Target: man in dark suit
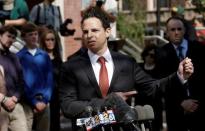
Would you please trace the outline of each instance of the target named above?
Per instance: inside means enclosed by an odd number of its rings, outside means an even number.
[[[205,74],[204,61],[203,59],[205,48],[197,42],[191,42],[185,39],[184,36],[186,30],[184,24],[184,20],[179,17],[172,17],[167,20],[166,26],[167,28],[167,36],[170,42],[161,48],[160,63],[161,71],[163,74],[163,76],[167,76],[169,74],[174,72],[178,69],[178,65],[181,59],[188,57],[192,60],[194,67],[194,74],[189,78],[187,84],[186,82],[187,88],[179,88],[177,85],[167,90],[165,94],[166,116],[167,117],[168,131],[199,131],[202,127],[202,122],[200,122],[204,117],[204,102],[203,91]]]
[[[136,94],[136,90],[141,93],[149,97],[153,97],[155,93],[160,90],[166,90],[164,85],[169,85],[169,87],[165,86],[168,88],[175,85],[181,85],[181,89],[185,79],[189,78],[193,72],[193,66],[189,57],[182,61],[179,65],[178,73],[174,73],[166,78],[159,81],[156,81],[146,74],[140,67],[133,58],[119,53],[110,51],[108,48],[107,41],[110,34],[110,26],[109,22],[103,12],[95,8],[85,13],[82,20],[83,41],[88,50],[72,57],[68,61],[63,64],[60,81],[60,88],[59,86],[61,107],[63,112],[65,116],[74,120],[75,123],[76,118],[85,117],[83,115],[87,106],[96,107],[101,107],[104,103],[107,97],[109,97],[112,93],[118,96],[124,100],[126,100],[132,95]],[[105,66],[99,62],[99,58],[101,59],[103,56],[105,60],[105,65],[107,70],[103,74],[101,69]],[[107,75],[101,75],[106,73]],[[105,78],[102,80],[102,76]],[[120,131],[117,128],[116,131]]]

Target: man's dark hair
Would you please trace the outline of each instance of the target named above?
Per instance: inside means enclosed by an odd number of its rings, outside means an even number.
[[[97,7],[94,7],[86,11],[83,15],[83,17],[81,23],[82,24],[86,19],[94,17],[98,18],[101,22],[104,29],[110,28],[110,21],[107,15],[104,11],[101,11],[103,10]]]
[[[31,22],[27,23],[21,27],[21,36],[24,37],[26,33],[35,32],[33,31],[38,31],[38,26],[33,23],[29,23]]]
[[[17,36],[17,31],[15,27],[11,26],[2,26],[0,29],[0,35],[4,34],[5,32],[9,32],[9,33],[14,35]]]
[[[172,20],[178,20],[182,22],[185,29],[186,29],[185,20],[183,18],[176,16],[175,16],[168,18],[168,20],[166,21],[166,25]]]

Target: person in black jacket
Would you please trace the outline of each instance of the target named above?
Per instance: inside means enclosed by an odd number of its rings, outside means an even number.
[[[81,53],[70,58],[63,64],[60,75],[60,85],[59,89],[61,109],[65,116],[73,120],[73,124],[74,130],[78,130],[75,123],[77,118],[81,118],[86,117],[85,111],[88,106],[94,107],[104,107],[106,100],[110,98],[110,95],[115,97],[117,96],[125,101],[132,96],[139,92],[148,97],[153,98],[156,92],[161,91],[165,91],[175,85],[181,85],[181,89],[183,86],[184,80],[188,79],[193,72],[193,66],[189,58],[184,59],[179,65],[178,73],[174,73],[165,78],[158,81],[153,79],[142,70],[135,60],[135,59],[129,56],[114,52],[108,49],[107,41],[110,34],[110,24],[105,14],[100,10],[96,8],[92,8],[90,11],[86,12],[83,16],[82,22],[83,40],[86,48],[87,48],[85,52]],[[115,126],[112,130],[119,131],[119,126]],[[125,118],[127,113],[123,111],[124,112],[120,112]],[[120,120],[116,122],[124,122]],[[99,71],[103,69],[105,71]],[[127,131],[130,129],[124,129]],[[103,61],[102,63],[99,61]],[[103,75],[103,79],[101,79]],[[128,121],[124,121],[125,123]]]
[[[188,57],[192,60],[194,67],[194,74],[188,80],[186,86],[188,87],[179,89],[179,86],[174,86],[165,93],[166,116],[167,120],[168,128],[169,131],[188,131],[186,130],[194,131],[198,131],[203,128],[203,124],[201,121],[204,117],[204,96],[203,92],[205,76],[204,60],[203,55],[204,57],[204,46],[199,44],[199,42],[195,41],[189,41],[185,38],[185,34],[186,30],[183,19],[179,17],[172,17],[167,20],[166,26],[167,30],[167,34],[169,41],[169,43],[165,45],[160,49],[161,51],[159,63],[160,63],[160,71],[164,77],[169,74],[174,72],[178,67],[178,65],[183,58]]]

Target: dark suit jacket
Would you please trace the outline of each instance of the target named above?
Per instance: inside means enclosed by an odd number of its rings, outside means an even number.
[[[61,72],[60,85],[60,99],[62,110],[65,116],[70,118],[74,118],[81,117],[83,111],[84,111],[85,107],[89,105],[94,107],[99,106],[103,103],[102,95],[93,71],[87,51],[86,52],[78,55],[76,55],[63,64]],[[108,94],[112,92],[125,92],[133,90],[136,90],[141,93],[147,96],[153,97],[157,90],[166,89],[163,87],[169,88],[173,84],[181,85],[181,84],[175,72],[165,79],[159,80],[161,81],[156,81],[153,79],[143,71],[133,58],[116,52],[111,51],[111,55],[113,59],[114,65],[114,71],[112,80],[109,89]]]
[[[203,93],[202,89],[203,89],[205,84],[204,83],[205,77],[204,54],[203,52],[205,51],[204,47],[197,42],[188,42],[188,50],[186,56],[192,59],[192,62],[194,66],[194,73],[190,78],[188,81],[188,89],[190,93],[190,96],[187,95],[187,88],[180,88],[177,86],[168,89],[166,93],[165,94],[165,101],[167,117],[167,122],[169,131],[185,131],[187,127],[191,126],[191,128],[198,126],[200,126],[200,119],[198,118],[204,118],[202,114],[202,109],[204,109],[204,102]],[[164,74],[161,76],[166,76],[174,72],[178,69],[179,61],[175,50],[172,44],[170,42],[162,47],[162,48],[160,56],[161,60],[159,60],[162,74]],[[192,98],[198,100],[199,100],[199,110],[195,113],[188,114],[184,113],[184,111],[181,106],[181,102],[186,99],[189,99],[187,98]]]

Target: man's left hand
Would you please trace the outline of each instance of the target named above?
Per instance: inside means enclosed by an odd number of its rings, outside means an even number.
[[[194,73],[194,69],[191,59],[187,57],[188,58],[186,58],[180,62],[178,70],[178,72],[180,79],[184,80],[188,80],[189,77]]]

